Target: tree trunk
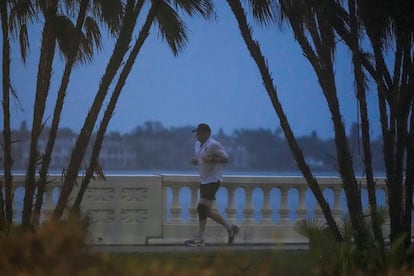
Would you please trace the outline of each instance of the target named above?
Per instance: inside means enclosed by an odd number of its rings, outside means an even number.
[[[10,117],[10,86],[11,88],[10,79],[10,44],[9,42],[7,1],[3,1],[0,5],[0,11],[3,37],[2,54],[3,61],[2,66],[2,76],[3,98],[2,102],[3,108],[3,121],[4,125],[3,130],[3,141],[4,159],[3,163],[4,169],[4,190],[3,187],[3,181],[0,179],[0,190],[1,188],[0,197],[0,230],[4,230],[8,231],[12,223],[13,210],[12,209],[12,184],[13,178],[11,170],[13,163],[11,148],[12,141],[11,140]],[[4,197],[3,196],[3,191],[5,192]]]
[[[349,8],[351,30],[350,31],[352,44],[350,46],[352,53],[352,61],[354,68],[354,73],[356,85],[356,94],[360,108],[363,154],[363,161],[365,169],[367,183],[368,199],[375,242],[378,244],[383,244],[383,235],[381,227],[378,220],[377,209],[376,192],[373,169],[372,168],[372,160],[370,140],[370,134],[368,113],[368,109],[366,100],[365,77],[362,69],[363,63],[359,54],[360,50],[359,39],[359,29],[356,8],[356,4],[354,0],[350,0],[348,4]],[[383,258],[385,256],[381,254]]]
[[[131,37],[137,19],[138,13],[134,8],[135,0],[128,0],[126,7],[126,12],[122,29],[119,36],[112,55],[106,68],[106,70],[101,80],[97,94],[84,122],[84,124],[78,137],[73,150],[60,195],[53,214],[54,219],[60,219],[67,204],[79,171],[81,163],[83,159],[95,124],[110,85],[120,66],[125,55],[128,50]]]
[[[413,199],[414,177],[414,101],[412,101],[411,105],[410,131],[407,137],[406,145],[407,149],[407,164],[406,171],[407,171],[405,183],[405,202],[404,207],[405,205],[404,222],[404,231],[406,234],[406,244],[408,249],[411,243],[412,214],[413,210]]]
[[[295,34],[296,39],[299,43],[304,53],[305,57],[309,60],[315,71],[330,111],[334,128],[337,159],[343,185],[346,197],[349,214],[354,231],[354,237],[356,245],[359,250],[365,250],[369,246],[368,242],[368,232],[363,221],[363,215],[361,199],[359,188],[354,174],[353,163],[344,126],[342,120],[342,116],[340,111],[333,69],[332,57],[334,53],[334,34],[332,28],[332,24],[329,20],[328,14],[321,12],[317,14],[311,13],[306,19],[306,30],[303,24],[303,19],[295,13],[291,14],[291,11],[286,9],[291,26]],[[308,42],[308,37],[312,38],[312,43]],[[309,31],[309,35],[305,35],[305,30]],[[325,12],[333,12],[326,9]],[[311,47],[314,46],[315,50]]]
[[[117,102],[124,86],[127,78],[132,69],[133,65],[140,50],[149,34],[150,28],[155,18],[159,5],[153,4],[149,12],[146,20],[125,65],[122,70],[120,76],[113,92],[109,103],[103,117],[102,121],[98,130],[92,152],[92,154],[89,165],[87,169],[86,174],[82,181],[80,189],[77,195],[76,199],[72,208],[74,212],[79,212],[81,203],[84,195],[98,163],[99,154],[105,137],[105,134],[111,118],[116,107]]]
[[[283,130],[288,143],[298,165],[309,186],[320,206],[330,229],[334,236],[338,240],[342,240],[342,236],[334,219],[330,209],[329,205],[325,199],[321,190],[309,167],[306,162],[302,152],[298,144],[291,128],[289,124],[281,104],[277,96],[277,92],[263,56],[260,48],[257,42],[253,40],[250,28],[246,20],[245,13],[241,5],[239,0],[227,0],[230,7],[238,22],[241,34],[250,53],[250,54],[255,61],[261,74],[265,87],[271,100],[273,106],[279,118],[281,126]]]
[[[64,101],[72,70],[77,52],[78,47],[74,47],[68,57],[62,77],[60,86],[55,104],[53,117],[51,126],[50,128],[48,141],[45,152],[43,157],[39,174],[39,179],[37,182],[37,188],[38,188],[33,217],[33,222],[36,226],[39,224],[40,214],[43,202],[43,195],[44,195],[47,183],[47,176],[50,164],[52,154],[58,130],[61,114],[63,109]],[[90,0],[83,0],[80,9],[78,16],[76,27],[78,31],[81,31],[86,15],[87,8]],[[79,44],[79,40],[75,42]]]
[[[24,230],[28,230],[31,224],[31,218],[34,192],[35,190],[35,178],[37,163],[39,159],[38,142],[39,137],[43,128],[43,117],[50,84],[51,75],[54,56],[56,38],[55,40],[54,20],[56,16],[57,8],[57,2],[54,0],[47,1],[47,9],[44,13],[45,19],[45,23],[42,35],[42,40],[41,53],[39,61],[37,80],[36,93],[34,107],[33,119],[28,166],[25,184],[25,189],[24,202],[22,216],[22,226]]]

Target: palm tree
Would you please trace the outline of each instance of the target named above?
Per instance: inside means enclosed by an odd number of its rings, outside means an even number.
[[[27,21],[36,16],[35,15],[34,3],[31,1],[13,1],[1,1],[0,6],[0,13],[2,26],[3,44],[2,66],[3,108],[3,121],[4,125],[3,132],[4,142],[3,140],[4,162],[5,197],[3,200],[3,190],[2,183],[0,183],[0,210],[0,231],[6,227],[7,232],[12,222],[13,213],[12,208],[12,180],[13,182],[12,170],[13,160],[11,150],[12,140],[10,122],[10,95],[16,96],[12,88],[10,77],[10,31],[15,34],[19,34],[19,41],[23,63],[26,59],[26,51],[28,46]]]
[[[2,70],[3,74],[2,78],[3,98],[3,120],[4,126],[3,131],[4,143],[3,147],[4,153],[4,171],[6,186],[6,196],[8,197],[12,194],[9,193],[12,182],[11,167],[12,167],[11,144],[10,117],[10,106],[9,102],[10,88],[10,48],[9,37],[8,14],[8,9],[6,0],[0,3],[0,14],[2,26],[3,41]],[[4,198],[3,193],[3,183],[1,180],[0,185],[0,231],[3,231],[7,225],[11,223],[9,213],[11,210],[9,204],[13,201],[9,198]],[[8,214],[5,214],[4,205],[5,202],[7,202],[6,209]]]
[[[413,134],[412,129],[413,81],[413,59],[412,55],[413,35],[412,19],[414,14],[412,1],[379,2],[375,1],[356,1],[356,7],[359,22],[363,25],[367,39],[370,42],[374,65],[361,50],[353,48],[349,31],[342,24],[334,23],[337,32],[355,55],[359,55],[364,67],[371,76],[377,86],[383,142],[384,161],[386,169],[391,227],[391,241],[397,240],[401,234],[405,235],[407,248],[411,242],[411,224],[413,177],[413,146],[408,141],[412,141]],[[337,14],[346,22],[347,12],[337,6]],[[386,60],[392,55],[395,63],[388,68]],[[387,50],[390,44],[394,44],[395,52],[390,54]]]
[[[114,49],[107,66],[104,74],[101,79],[97,93],[85,120],[82,128],[75,143],[71,156],[60,195],[52,216],[56,219],[60,219],[67,204],[68,199],[71,193],[79,171],[81,163],[83,159],[95,124],[110,85],[120,67],[124,57],[128,50],[133,31],[144,0],[140,0],[136,4],[134,0],[128,0],[125,6],[125,14],[123,20],[122,27],[118,36]]]
[[[58,0],[48,0],[46,1],[40,1],[39,6],[44,16],[45,20],[42,33],[41,51],[38,68],[37,80],[35,98],[33,113],[33,120],[31,132],[31,139],[29,152],[29,156],[25,186],[25,191],[22,215],[22,226],[24,230],[29,229],[33,204],[33,197],[35,189],[35,182],[36,168],[40,158],[38,147],[38,140],[43,128],[43,117],[47,98],[49,90],[52,68],[55,51],[55,46],[57,33],[55,27],[59,26],[61,18],[58,15]]]
[[[278,98],[277,92],[268,68],[267,63],[261,52],[258,42],[254,41],[252,37],[251,29],[247,22],[246,15],[242,6],[239,0],[227,0],[230,7],[238,22],[241,34],[250,53],[250,54],[255,61],[261,74],[265,87],[274,108],[279,118],[281,125],[290,148],[294,156],[299,168],[307,181],[309,186],[318,202],[321,208],[333,234],[337,240],[342,240],[342,237],[328,204],[324,197],[322,192],[308,165],[305,160],[303,153],[299,146],[291,128],[282,106]],[[253,13],[257,18],[263,22],[273,19],[272,11],[267,2],[265,6],[258,5],[266,3],[251,1],[251,3],[254,8]]]
[[[39,221],[40,213],[43,201],[43,196],[47,182],[47,174],[51,160],[51,156],[58,130],[60,120],[60,116],[63,109],[63,105],[73,66],[76,62],[90,59],[92,57],[94,45],[94,43],[99,50],[101,45],[100,36],[99,25],[93,17],[87,16],[90,11],[99,11],[99,14],[93,13],[98,19],[104,22],[114,36],[119,32],[120,22],[123,12],[122,1],[111,1],[111,4],[107,1],[97,0],[92,1],[88,0],[79,0],[79,11],[75,27],[69,21],[66,26],[67,34],[63,37],[70,40],[60,43],[66,47],[70,46],[67,52],[67,58],[63,74],[61,79],[61,83],[55,105],[55,109],[49,133],[48,142],[43,156],[37,184],[37,194],[33,221],[36,225]],[[85,29],[85,34],[82,33],[82,29]]]
[[[162,1],[158,3],[153,3],[148,13],[144,24],[124,66],[123,67],[116,85],[112,94],[111,98],[99,127],[94,144],[90,161],[86,174],[82,181],[81,187],[78,193],[72,208],[75,212],[79,212],[81,202],[90,180],[92,178],[98,162],[99,154],[107,127],[111,118],[117,102],[127,78],[139,53],[141,48],[149,34],[150,28],[156,21],[161,33],[164,37],[172,50],[174,55],[177,55],[187,41],[187,37],[183,23],[173,8],[166,1]],[[185,1],[176,1],[179,5],[181,4],[185,12],[192,16],[195,12],[207,19],[212,14],[213,8],[212,4],[208,1],[192,1],[185,5]]]
[[[349,147],[337,96],[333,67],[335,48],[335,35],[332,22],[336,1],[291,1],[287,0],[273,1],[252,1],[250,3],[253,10],[253,15],[261,21],[271,21],[270,17],[274,11],[280,11],[282,20],[287,21],[293,30],[295,38],[301,47],[305,56],[310,62],[314,69],[331,113],[335,134],[338,168],[342,179],[350,216],[355,232],[354,238],[357,246],[360,250],[366,249],[373,243],[365,225],[360,192],[353,168],[352,156]],[[363,127],[366,167],[370,171],[370,160],[369,137],[365,134],[369,133],[366,107],[364,103],[363,80],[362,75],[358,75],[358,91],[363,119]],[[251,43],[250,52],[253,57],[259,53],[258,47],[254,48],[255,43]],[[370,172],[368,183],[372,192],[374,183]],[[375,194],[370,193],[371,204],[375,204]],[[229,4],[234,5],[240,1],[232,1],[228,0]],[[264,81],[268,91],[273,88]],[[357,75],[360,66],[356,66],[355,71]],[[287,136],[287,140],[291,143],[292,138]],[[263,69],[260,69],[263,77]],[[297,154],[296,159],[299,165]],[[363,60],[365,66],[366,60]]]
[[[354,237],[356,245],[359,250],[364,250],[372,244],[369,240],[369,235],[365,226],[360,192],[353,168],[353,164],[337,96],[334,74],[333,63],[333,59],[335,51],[335,37],[330,18],[332,11],[332,7],[329,2],[319,1],[312,2],[302,1],[280,1],[281,9],[293,30],[296,38],[302,49],[306,57],[310,62],[314,69],[331,113],[335,136],[334,138],[336,146],[338,167],[343,183],[350,218],[355,231]]]
[[[372,165],[372,158],[370,142],[370,131],[368,110],[366,96],[367,79],[363,70],[363,63],[359,54],[361,47],[359,41],[361,36],[360,32],[361,26],[359,23],[356,2],[353,0],[349,0],[348,3],[349,16],[350,36],[352,44],[349,46],[352,50],[352,62],[354,69],[354,74],[356,90],[356,97],[358,101],[361,119],[361,124],[363,151],[363,159],[367,181],[368,199],[374,236],[376,244],[383,244],[383,233],[378,220],[376,194],[374,175]],[[379,247],[381,251],[384,247]],[[385,254],[381,254],[383,258]]]
[[[253,14],[263,21],[275,9],[280,10],[284,20],[288,21],[304,53],[314,68],[331,112],[334,128],[339,170],[342,178],[352,224],[355,230],[355,240],[359,249],[367,248],[373,243],[365,229],[359,191],[352,167],[352,159],[347,142],[339,108],[332,68],[335,45],[334,30],[351,50],[356,84],[356,95],[360,108],[362,137],[364,152],[364,162],[367,175],[368,190],[375,241],[382,244],[382,234],[376,219],[375,183],[372,169],[368,113],[365,95],[366,79],[363,72],[368,72],[377,85],[380,116],[384,145],[384,161],[386,168],[391,227],[391,241],[396,241],[403,233],[408,248],[411,242],[411,221],[414,173],[413,116],[413,55],[412,51],[413,39],[413,22],[414,8],[411,1],[398,1],[394,2],[384,1],[347,1],[348,6],[342,6],[344,1],[327,0],[323,1],[298,1],[280,0],[278,4],[273,1],[250,1],[253,8]],[[364,33],[370,42],[374,64],[358,43]],[[395,48],[393,70],[388,69],[386,61],[387,47],[391,41]]]

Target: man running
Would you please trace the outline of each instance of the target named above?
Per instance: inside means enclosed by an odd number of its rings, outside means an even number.
[[[224,226],[228,233],[228,245],[232,244],[239,231],[239,226],[228,223],[219,213],[212,210],[212,204],[215,199],[216,193],[218,190],[223,179],[223,165],[229,162],[229,158],[222,145],[217,141],[210,137],[211,133],[210,127],[206,124],[199,124],[197,128],[192,131],[196,133],[197,141],[195,144],[195,155],[192,160],[192,164],[197,165],[200,177],[200,199],[197,208],[199,219],[199,226],[198,233],[190,240],[185,241],[185,244],[191,246],[204,246],[204,234],[207,218],[211,218],[216,222]]]

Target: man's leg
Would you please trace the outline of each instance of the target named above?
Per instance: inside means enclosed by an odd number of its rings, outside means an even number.
[[[204,232],[211,204],[210,206],[207,202],[201,203],[201,199],[197,207],[198,214],[199,220],[199,225],[198,234],[193,237],[194,238],[186,241],[185,240],[185,244],[191,246],[204,246]]]
[[[199,219],[199,225],[198,236],[202,239],[204,238],[204,234],[205,228],[207,221],[211,208],[211,201],[206,199],[201,198],[197,207]]]
[[[239,227],[236,225],[231,224],[226,221],[218,212],[213,211],[211,207],[212,205],[212,200],[200,199],[200,204],[204,204],[209,206],[209,208],[208,217],[212,219],[216,222],[222,225],[226,228],[227,231],[229,236],[228,240],[228,244],[232,244],[239,231]],[[199,226],[199,236],[203,235],[206,223],[207,220],[201,221],[200,219]]]

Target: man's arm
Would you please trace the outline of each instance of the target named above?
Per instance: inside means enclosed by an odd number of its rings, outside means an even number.
[[[229,163],[229,161],[230,161],[228,157],[220,156],[213,156],[210,161],[210,163]]]
[[[225,150],[224,149],[221,144],[217,143],[218,144],[215,144],[213,148],[212,153],[207,161],[207,162],[212,163],[228,163],[230,162],[229,157]]]

